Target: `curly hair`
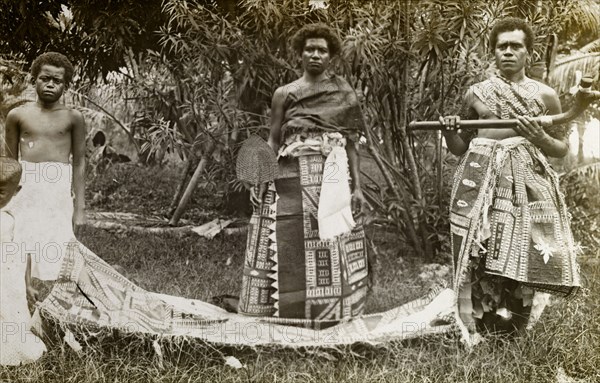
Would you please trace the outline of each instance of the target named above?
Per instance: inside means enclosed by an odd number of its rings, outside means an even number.
[[[40,72],[43,65],[49,65],[54,66],[60,68],[64,68],[65,72],[64,76],[65,78],[65,84],[69,85],[72,79],[74,71],[74,67],[70,61],[65,55],[55,52],[48,52],[38,56],[32,63],[30,71],[33,79],[36,79]]]
[[[332,28],[322,23],[315,23],[306,25],[296,32],[292,38],[292,45],[295,51],[299,54],[301,54],[304,48],[307,39],[314,38],[324,38],[327,42],[330,56],[335,56],[341,51],[341,40]]]
[[[525,44],[527,51],[531,53],[533,50],[533,46],[535,35],[532,29],[528,23],[524,20],[518,18],[511,17],[500,20],[496,23],[492,29],[490,33],[490,48],[494,51],[497,43],[497,39],[499,34],[505,32],[511,32],[516,30],[520,30],[524,32],[525,36]]]

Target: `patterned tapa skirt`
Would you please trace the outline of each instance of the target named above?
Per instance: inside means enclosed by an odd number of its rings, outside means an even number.
[[[503,309],[510,310],[515,299],[525,306],[530,305],[534,290],[567,296],[577,291],[580,282],[575,248],[564,198],[560,191],[558,177],[539,149],[520,136],[499,141],[480,138],[474,139],[470,148],[460,161],[455,176],[450,205],[451,234],[455,268],[455,284],[461,316],[466,325],[473,325],[473,317],[480,318],[486,313]]]
[[[269,189],[262,205],[256,209],[250,221],[239,308],[239,313],[255,316],[275,316],[281,318],[291,318],[290,322],[315,327],[326,327],[347,318],[359,315],[363,312],[367,290],[368,271],[366,243],[363,228],[358,226],[349,233],[330,240],[320,240],[317,219],[319,196],[324,175],[323,166],[326,157],[320,154],[309,154],[291,158],[283,157],[279,162],[279,177]]]

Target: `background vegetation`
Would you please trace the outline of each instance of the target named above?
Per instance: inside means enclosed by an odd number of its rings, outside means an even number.
[[[593,75],[597,89],[600,66],[600,3],[596,0],[402,0],[190,0],[119,0],[3,1],[0,21],[0,125],[9,109],[32,97],[24,72],[39,53],[52,49],[69,55],[77,65],[77,76],[65,101],[84,112],[89,130],[90,161],[87,200],[92,210],[132,212],[161,217],[166,224],[202,223],[219,214],[247,214],[247,198],[234,178],[235,151],[249,134],[267,135],[270,99],[275,88],[299,76],[299,64],[287,41],[306,22],[323,21],[335,27],[343,41],[342,52],[334,67],[356,87],[369,125],[361,148],[366,194],[374,210],[368,227],[374,258],[374,284],[368,310],[378,311],[407,301],[424,293],[432,281],[419,277],[425,263],[449,263],[447,203],[455,158],[447,153],[438,133],[406,132],[407,122],[458,113],[466,87],[494,72],[487,39],[490,27],[498,19],[513,14],[531,20],[538,37],[527,74],[552,85],[558,91],[565,110],[571,101],[569,90],[576,83],[577,73]],[[359,345],[340,350],[233,349],[175,341],[161,343],[170,352],[160,366],[150,346],[139,340],[98,342],[107,346],[77,355],[63,348],[54,349],[39,363],[23,369],[0,368],[0,381],[251,381],[298,381],[503,382],[552,382],[563,369],[572,377],[598,380],[600,329],[598,320],[600,220],[600,166],[584,156],[581,141],[579,154],[557,163],[573,218],[573,229],[583,249],[581,259],[587,287],[578,299],[551,307],[534,330],[515,340],[492,337],[472,355],[462,349],[457,339],[447,337],[389,344],[383,347]],[[192,237],[122,235],[89,228],[80,240],[110,262],[121,266],[142,288],[207,300],[216,294],[238,293],[244,237],[219,237],[211,242]],[[597,105],[572,125],[582,138],[586,121],[599,115]],[[222,363],[225,355],[236,355],[248,368],[235,371]],[[92,139],[101,130],[108,140],[95,146]]]
[[[335,69],[351,81],[360,95],[368,122],[363,152],[369,152],[383,176],[368,181],[366,193],[374,209],[374,220],[396,228],[399,237],[421,255],[447,254],[447,216],[445,207],[453,159],[446,153],[438,133],[407,133],[406,124],[413,119],[428,120],[459,111],[465,88],[494,71],[487,39],[490,26],[500,18],[513,15],[529,19],[538,35],[527,74],[551,84],[560,92],[565,108],[569,106],[569,88],[575,85],[577,72],[597,77],[600,66],[600,6],[598,1],[430,0],[421,1],[361,0],[332,1],[294,0],[146,1],[143,6],[134,1],[69,1],[40,3],[32,0],[8,3],[2,13],[0,33],[10,37],[0,43],[2,83],[7,95],[0,102],[4,111],[11,107],[25,84],[17,69],[25,67],[41,51],[57,50],[68,54],[78,66],[78,77],[68,99],[85,112],[93,133],[102,128],[117,142],[128,141],[127,154],[146,164],[163,164],[167,158],[180,172],[168,207],[161,209],[173,225],[177,225],[196,189],[203,188],[229,197],[242,190],[232,175],[236,149],[249,133],[267,134],[270,99],[275,88],[298,77],[298,60],[287,41],[294,31],[307,22],[323,21],[335,27],[343,40],[343,48]],[[592,107],[589,114],[573,124],[583,138],[584,122],[599,112]]]

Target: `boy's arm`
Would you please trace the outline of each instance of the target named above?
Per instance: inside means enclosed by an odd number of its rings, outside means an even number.
[[[19,126],[18,113],[16,109],[12,109],[8,114],[6,119],[5,132],[5,141],[4,146],[0,154],[18,160],[19,138]]]
[[[86,132],[84,119],[82,115],[79,111],[71,110],[73,123],[72,134],[73,173],[73,189],[75,198],[74,201],[74,209],[73,224],[75,228],[85,223],[85,148],[86,150],[85,140]]]
[[[27,256],[26,263],[25,280],[26,292],[27,296],[31,302],[35,302],[39,301],[39,291],[35,288],[34,288],[32,284],[31,273],[32,264],[31,255],[27,253],[26,258]]]

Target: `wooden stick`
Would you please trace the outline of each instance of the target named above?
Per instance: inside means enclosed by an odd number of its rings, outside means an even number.
[[[534,120],[545,127],[567,123],[578,116],[595,100],[600,100],[600,92],[591,90],[592,79],[586,77],[581,80],[579,89],[575,96],[575,101],[572,107],[566,112],[556,115],[534,117]],[[494,120],[490,119],[484,120],[460,120],[460,129],[491,129],[514,128],[517,124],[517,119]],[[408,126],[408,130],[443,130],[444,126],[438,121],[411,121]]]

